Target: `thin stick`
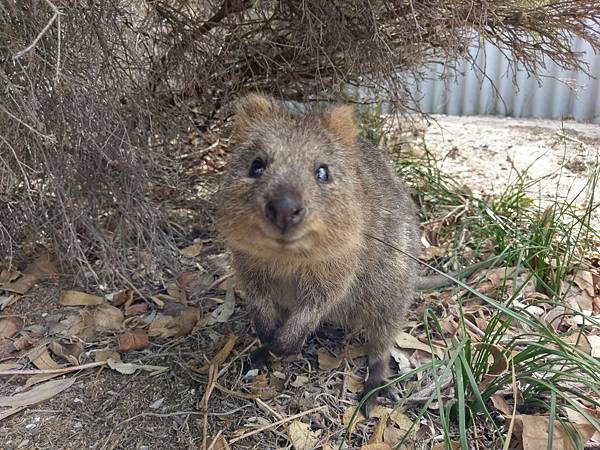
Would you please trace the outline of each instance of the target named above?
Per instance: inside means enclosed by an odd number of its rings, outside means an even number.
[[[85,369],[102,366],[104,366],[108,363],[105,360],[100,362],[93,362],[81,365],[61,368],[51,369],[24,370],[16,370],[0,371],[0,376],[25,375],[53,374],[68,373]]]
[[[281,414],[276,411],[266,403],[264,401],[257,397],[255,400],[259,407],[261,407],[265,409],[266,410],[278,420],[282,420],[285,418]]]
[[[222,430],[219,430],[218,432],[211,441],[207,449],[205,450],[212,450],[217,441],[221,435],[222,434]]]
[[[324,405],[319,407],[315,408],[309,410],[286,418],[246,433],[240,436],[229,441],[229,444],[232,444],[236,442],[267,430],[278,426],[288,422],[299,418],[313,413],[328,408]]]
[[[52,17],[46,25],[40,32],[29,46],[22,50],[18,52],[14,55],[14,59],[18,59],[26,53],[30,51],[36,46],[38,42],[51,26],[58,17],[60,13],[57,7],[52,3],[48,0],[45,1],[50,7],[54,13]]]

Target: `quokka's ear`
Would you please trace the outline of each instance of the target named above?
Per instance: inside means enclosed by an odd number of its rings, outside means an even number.
[[[234,121],[234,136],[238,139],[243,140],[257,123],[278,117],[286,116],[287,113],[283,106],[276,100],[270,97],[259,94],[250,94],[238,101],[236,108],[236,113]]]
[[[347,105],[330,107],[323,113],[322,118],[323,122],[327,129],[331,132],[344,144],[348,146],[354,146],[358,136],[358,128],[354,118],[354,107]]]

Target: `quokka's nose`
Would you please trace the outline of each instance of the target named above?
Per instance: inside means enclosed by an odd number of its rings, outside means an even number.
[[[281,192],[276,195],[265,204],[265,217],[283,232],[300,223],[303,219],[305,215],[305,209],[299,196],[292,192]]]

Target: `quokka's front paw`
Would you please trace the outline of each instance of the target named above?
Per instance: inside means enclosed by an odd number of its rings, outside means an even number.
[[[266,346],[262,346],[255,350],[250,353],[250,364],[252,368],[257,369],[263,369],[266,365],[269,354],[269,348]]]
[[[278,356],[282,357],[299,354],[301,352],[305,339],[303,338],[299,338],[284,334],[285,333],[276,333],[270,346],[270,350]]]
[[[369,379],[365,384],[364,388],[360,396],[360,401],[365,400],[362,406],[361,411],[365,417],[369,417],[371,412],[375,406],[379,404],[379,398],[386,398],[395,404],[399,402],[400,398],[398,390],[396,386],[392,385],[384,387],[389,381],[384,379],[378,380],[373,380]],[[369,396],[368,394],[374,389],[378,389]]]
[[[277,328],[260,321],[255,321],[254,324],[255,331],[257,336],[260,340],[263,345],[269,346],[273,343],[275,335]]]

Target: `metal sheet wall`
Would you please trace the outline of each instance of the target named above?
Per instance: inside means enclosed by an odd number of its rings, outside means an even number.
[[[579,39],[574,42],[573,50],[584,53],[590,72],[597,78],[592,78],[581,72],[564,71],[551,61],[545,61],[546,68],[541,73],[542,85],[534,78],[528,76],[523,67],[519,65],[515,85],[508,58],[494,46],[486,42],[483,52],[477,45],[469,49],[486,75],[475,69],[465,60],[458,62],[458,76],[452,76],[440,66],[432,66],[428,68],[428,80],[416,83],[412,92],[421,111],[428,113],[439,113],[453,115],[494,115],[516,117],[552,118],[573,117],[579,121],[600,123],[600,54],[595,54],[589,44]],[[560,80],[566,81],[576,89],[571,89]]]

